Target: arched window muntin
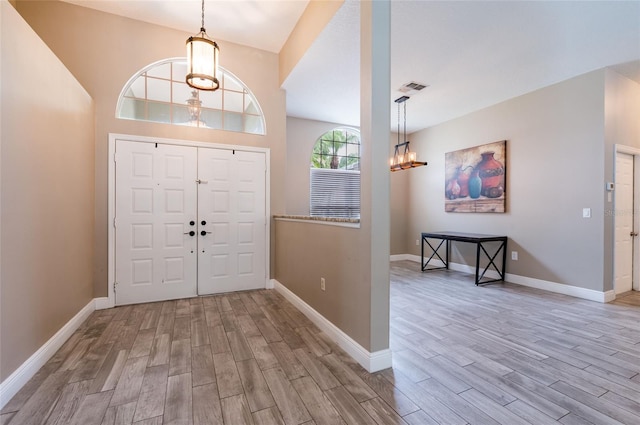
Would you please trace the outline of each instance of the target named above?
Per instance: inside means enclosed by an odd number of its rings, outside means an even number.
[[[316,141],[313,148],[311,159],[311,168],[320,168],[350,170],[360,170],[360,133],[358,129],[347,127],[337,127],[322,134]]]
[[[117,118],[214,129],[262,135],[266,134],[266,126],[263,113],[259,103],[249,88],[232,73],[221,67],[219,69],[221,88],[212,92],[195,90],[184,82],[187,66],[185,58],[180,57],[161,60],[146,66],[129,79],[120,93],[116,110]],[[189,103],[196,106],[199,100],[201,103],[200,108],[189,108]]]
[[[360,219],[360,133],[357,129],[346,127],[338,127],[326,132],[317,139],[314,145],[311,157],[310,170],[310,216]]]

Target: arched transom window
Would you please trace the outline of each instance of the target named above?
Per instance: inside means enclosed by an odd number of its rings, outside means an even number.
[[[315,143],[311,157],[310,172],[310,215],[327,217],[360,218],[360,133],[356,130],[348,128],[337,128],[323,134]]]
[[[116,114],[116,118],[166,123],[264,135],[266,133],[264,117],[260,106],[252,92],[235,76],[224,68],[219,69],[221,88],[214,92],[194,90],[185,83],[186,69],[186,58],[173,58],[151,64],[132,77],[124,87],[119,98]]]

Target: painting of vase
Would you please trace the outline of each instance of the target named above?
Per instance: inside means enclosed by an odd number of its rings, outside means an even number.
[[[445,212],[486,212],[501,213],[505,212],[506,198],[506,140],[445,153]]]

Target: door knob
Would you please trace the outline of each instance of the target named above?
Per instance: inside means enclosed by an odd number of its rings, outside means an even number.
[[[209,234],[213,232],[208,232],[203,230],[199,233],[203,236],[206,236],[204,235]]]
[[[638,236],[638,232],[630,232],[630,236],[633,237]]]
[[[183,233],[186,235],[188,234],[189,236],[193,236],[195,235],[195,231],[191,230],[193,231]]]
[[[204,220],[202,220],[201,223],[201,225],[204,225],[202,226],[206,225],[206,221]]]

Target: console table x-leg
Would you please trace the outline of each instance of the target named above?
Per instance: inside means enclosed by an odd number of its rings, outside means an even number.
[[[504,281],[505,276],[507,236],[486,235],[469,233],[453,232],[430,232],[428,233],[422,233],[421,254],[421,267],[422,271],[445,269],[449,268],[451,241],[472,243],[476,243],[475,285],[479,285],[499,281]],[[498,273],[499,278],[495,279],[484,279],[485,275],[491,267]],[[484,244],[488,242],[499,242],[497,249],[492,254],[486,249],[490,248]],[[489,261],[480,274],[480,265],[481,251]],[[429,263],[437,258],[444,266],[429,267]],[[495,263],[496,259],[501,252],[502,254],[502,264],[500,268]],[[429,247],[432,252],[425,262],[425,245]],[[444,260],[438,251],[445,243],[445,257]],[[429,239],[434,239],[439,240],[438,246],[434,246]]]

